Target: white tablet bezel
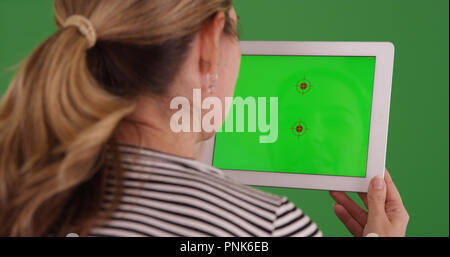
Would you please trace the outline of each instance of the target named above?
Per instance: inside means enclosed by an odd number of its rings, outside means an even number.
[[[242,41],[241,46],[242,55],[276,55],[299,56],[372,56],[376,57],[373,99],[371,118],[369,143],[366,178],[323,175],[315,175],[288,173],[250,171],[224,170],[225,175],[242,183],[248,185],[296,188],[358,192],[367,192],[370,180],[375,176],[384,176],[386,154],[387,138],[394,57],[394,45],[389,42],[278,42],[256,41]],[[207,164],[212,165],[215,137],[201,144],[199,160]]]

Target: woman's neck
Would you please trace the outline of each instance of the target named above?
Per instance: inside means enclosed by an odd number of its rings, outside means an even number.
[[[202,137],[201,133],[195,133],[183,132],[179,133],[173,132],[170,126],[170,103],[165,104],[150,97],[141,96],[136,99],[137,105],[134,113],[121,122],[118,127],[115,134],[115,140],[120,143],[130,144],[151,149],[173,155],[188,158],[195,159],[196,147],[198,142],[200,142]]]
[[[115,140],[119,143],[131,144],[155,150],[161,152],[177,156],[193,159],[195,159],[196,146],[198,142],[197,137],[192,133],[176,133],[171,131],[170,127],[166,128],[158,127],[150,123],[126,120],[119,126],[115,135]]]

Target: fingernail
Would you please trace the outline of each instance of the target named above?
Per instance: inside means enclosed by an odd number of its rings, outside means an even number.
[[[377,190],[379,190],[383,189],[384,185],[384,181],[383,180],[380,176],[376,176],[372,181],[372,187]]]

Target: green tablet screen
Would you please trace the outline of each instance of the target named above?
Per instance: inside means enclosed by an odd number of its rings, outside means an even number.
[[[235,92],[234,99],[251,99],[245,103],[256,103],[256,108],[244,105],[244,114],[239,116],[237,108],[233,105],[220,132],[216,133],[216,138],[212,165],[220,169],[253,171],[360,177],[365,177],[366,173],[374,80],[376,57],[347,56],[266,56],[244,55],[242,59],[241,68]],[[272,132],[272,142],[262,143],[260,139]],[[273,125],[270,132],[259,127],[260,122]],[[237,129],[238,117],[241,121],[244,116],[244,131]],[[264,107],[258,106],[265,102],[258,99],[265,99],[266,115],[260,115]],[[256,118],[256,131],[248,128],[252,127]],[[234,131],[226,131],[227,122]],[[271,114],[271,109],[278,112],[276,116]],[[277,102],[270,102],[272,97]]]

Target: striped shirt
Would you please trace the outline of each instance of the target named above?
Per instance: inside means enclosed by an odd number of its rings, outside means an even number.
[[[195,237],[215,236],[220,237],[243,237],[256,236],[260,237],[279,236],[322,236],[321,232],[313,221],[285,197],[276,196],[241,184],[225,176],[220,170],[194,160],[174,156],[130,145],[120,145],[119,149],[124,174],[123,191],[119,205],[110,219],[100,226],[93,228],[90,232],[90,236],[149,236],[170,237],[174,236]],[[113,195],[114,183],[110,181],[107,187],[107,194]],[[106,199],[104,205],[108,204]]]

